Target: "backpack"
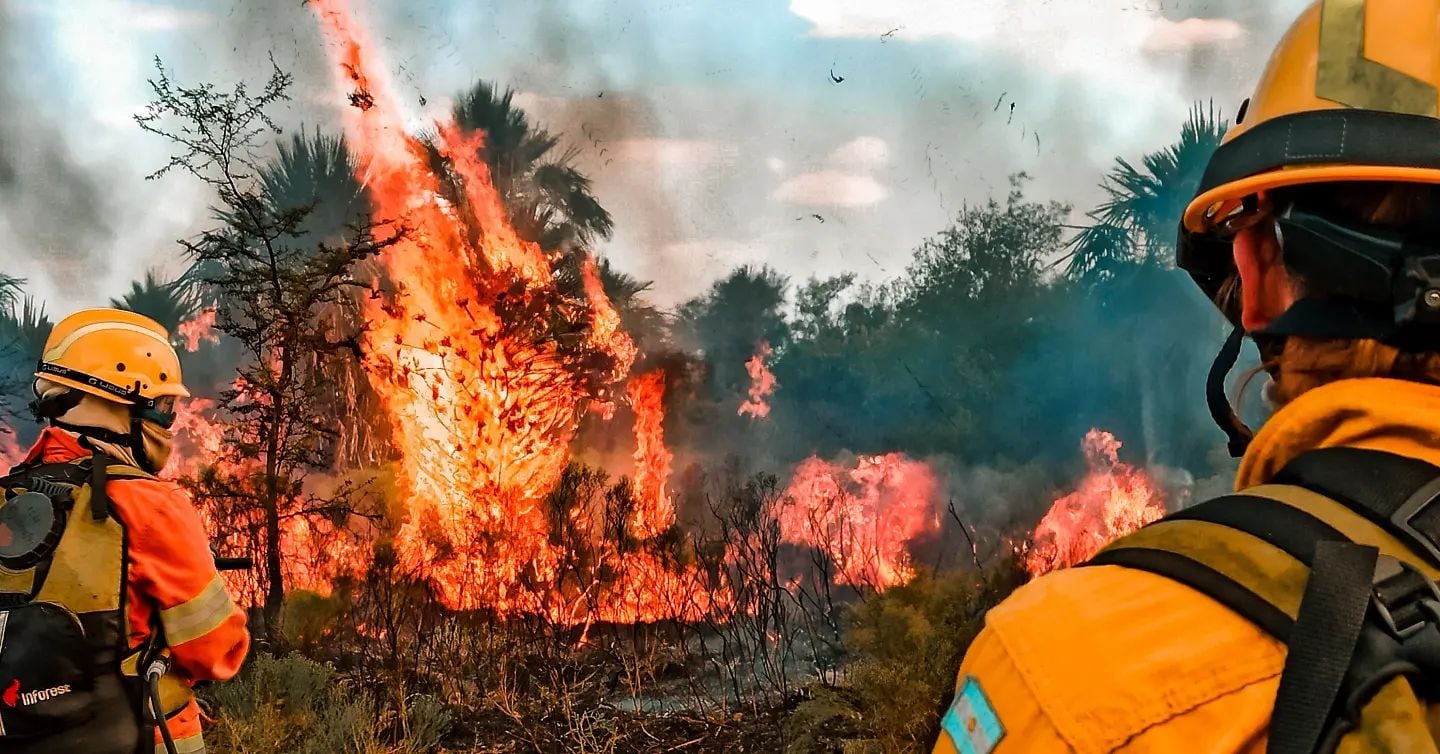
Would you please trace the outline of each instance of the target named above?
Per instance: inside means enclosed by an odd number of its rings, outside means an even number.
[[[108,478],[153,478],[149,474],[104,456],[90,456],[70,462],[21,466],[0,478],[0,752],[84,751],[102,754],[153,750],[153,727],[144,724],[142,687],[133,668],[143,666],[156,647],[128,648],[127,543],[124,523],[113,513],[104,489]]]
[[[1427,706],[1440,700],[1440,512],[1440,467],[1390,453],[1352,448],[1326,448],[1305,453],[1286,466],[1271,483],[1215,499],[1175,513],[1110,544],[1085,565],[1116,565],[1147,571],[1190,586],[1235,611],[1288,647],[1270,725],[1267,754],[1316,754],[1372,752],[1440,753],[1426,720]]]

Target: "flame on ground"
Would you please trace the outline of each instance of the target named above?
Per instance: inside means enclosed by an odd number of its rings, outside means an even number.
[[[813,457],[799,464],[783,494],[779,519],[782,538],[788,542],[814,547],[825,553],[836,567],[835,582],[879,590],[907,582],[913,575],[908,548],[910,541],[939,529],[936,502],[940,486],[936,475],[929,465],[897,453],[859,457],[851,469]]]
[[[1118,452],[1122,445],[1112,433],[1092,428],[1081,441],[1088,469],[1075,491],[1058,499],[1035,529],[1032,546],[1025,557],[1025,567],[1033,577],[1084,562],[1110,542],[1164,516],[1165,502],[1163,491],[1148,473],[1118,460]]]
[[[258,463],[237,459],[226,447],[226,427],[213,400],[198,397],[178,401],[173,431],[175,439],[171,458],[161,477],[175,481],[194,480],[211,471],[235,486],[240,498],[254,495],[263,476]],[[327,520],[310,520],[303,516],[285,516],[281,523],[281,568],[286,588],[328,592],[338,576],[358,573],[367,561],[361,533]],[[252,533],[263,527],[263,512],[254,504],[227,505],[222,501],[197,507],[222,554],[251,556],[256,562],[255,570],[222,574],[232,595],[245,604],[257,605],[263,602],[263,553],[250,550],[257,543]],[[324,483],[332,478],[320,473],[306,480],[308,486]],[[245,383],[237,379],[232,388],[244,392]]]
[[[746,369],[751,379],[747,400],[742,403],[738,410],[738,415],[749,415],[754,418],[759,419],[768,417],[771,409],[769,401],[777,386],[776,378],[766,363],[773,353],[771,346],[763,341],[758,344],[757,351],[746,363]]]

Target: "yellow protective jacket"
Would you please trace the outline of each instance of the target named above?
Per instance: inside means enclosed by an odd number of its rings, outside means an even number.
[[[934,754],[977,751],[981,754],[1111,753],[1264,754],[1270,716],[1285,658],[1285,647],[1253,624],[1191,588],[1150,573],[1111,565],[1053,572],[1022,587],[986,615],[986,625],[968,651],[960,669],[957,691],[965,686],[986,725],[1004,728],[997,745],[982,729],[972,741],[956,742],[942,733]],[[1301,453],[1318,448],[1344,446],[1386,451],[1440,465],[1440,387],[1390,379],[1357,379],[1338,382],[1310,391],[1279,411],[1262,427],[1241,463],[1235,487],[1238,491],[1263,484]],[[966,723],[977,725],[967,706]],[[1440,729],[1432,710],[1430,728]]]

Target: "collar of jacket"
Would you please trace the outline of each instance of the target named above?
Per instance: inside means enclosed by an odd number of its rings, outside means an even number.
[[[1236,480],[1236,489],[1241,490],[1265,483],[1298,455],[1313,449],[1341,446],[1384,451],[1418,459],[1440,466],[1440,386],[1386,378],[1344,379],[1310,390],[1279,410],[1261,427],[1241,461]]]
[[[24,464],[37,463],[64,463],[83,456],[93,455],[90,450],[81,445],[77,435],[55,427],[45,427],[23,460]]]

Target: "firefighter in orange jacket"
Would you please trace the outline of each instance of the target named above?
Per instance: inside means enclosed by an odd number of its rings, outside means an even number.
[[[133,737],[128,750],[114,741],[127,735],[140,735],[139,751],[167,751],[165,737],[145,704],[151,700],[141,677],[155,658],[170,657],[170,669],[158,682],[158,699],[175,752],[203,752],[200,712],[189,686],[198,680],[227,680],[237,673],[250,645],[245,616],[230,598],[218,574],[201,519],[186,493],[173,483],[155,477],[170,456],[175,402],[190,395],[183,384],[178,357],[164,328],[146,317],[116,309],[92,309],[75,313],[57,324],[49,336],[36,374],[34,411],[49,424],[12,477],[28,468],[64,469],[78,461],[106,459],[108,480],[102,482],[104,496],[113,515],[104,524],[123,531],[117,561],[124,587],[106,606],[119,606],[123,650],[114,658],[129,685],[120,710],[101,710],[87,727],[37,739],[7,741],[22,710],[23,678],[12,681],[16,688],[3,694],[0,721],[12,730],[0,731],[0,751],[112,751],[136,751]],[[54,552],[44,589],[60,576],[70,541],[81,541],[73,527],[101,523],[74,510]],[[91,545],[73,559],[89,559],[84,566],[103,570],[101,548]],[[5,653],[22,652],[13,639],[0,647],[0,668]],[[24,711],[39,710],[56,700],[45,700]],[[103,529],[96,529],[91,541],[103,541]],[[0,613],[0,642],[4,641],[4,613]],[[53,601],[65,605],[63,589]]]
[[[1440,188],[1440,3],[1435,0],[1320,0],[1305,11],[1284,38],[1211,163],[1181,225],[1180,263],[1237,327],[1210,378],[1210,406],[1241,459],[1234,495],[1205,503],[1131,536],[1153,546],[1141,557],[1055,572],[1027,584],[986,614],[985,626],[964,657],[935,753],[993,754],[1324,751],[1436,753],[1435,666],[1411,667],[1363,692],[1421,700],[1386,717],[1352,719],[1365,697],[1338,671],[1308,690],[1326,692],[1296,714],[1316,723],[1281,729],[1281,710],[1298,686],[1281,678],[1343,670],[1368,643],[1351,638],[1327,652],[1306,655],[1297,648],[1313,590],[1320,582],[1322,547],[1298,547],[1294,526],[1277,523],[1251,538],[1240,519],[1285,497],[1293,521],[1309,526],[1320,518],[1379,563],[1390,553],[1432,551],[1399,572],[1421,574],[1411,624],[1377,607],[1390,597],[1380,574],[1356,568],[1325,573],[1361,578],[1357,630],[1403,646],[1413,637],[1434,637],[1437,612],[1435,527],[1417,513],[1436,501],[1434,485],[1403,498],[1414,503],[1380,515],[1359,501],[1405,483],[1363,463],[1440,466]],[[1255,339],[1271,381],[1265,397],[1278,409],[1256,434],[1241,425],[1223,389],[1244,334]],[[1233,528],[1206,519],[1191,547],[1189,580],[1144,564],[1175,543],[1164,535],[1186,525],[1186,515],[1219,503],[1231,506]],[[1294,479],[1326,476],[1308,459],[1362,459],[1357,471],[1334,475],[1333,484],[1360,486],[1353,497],[1296,492]],[[1349,730],[1379,725],[1360,742],[1332,720],[1350,714]],[[1384,617],[1394,634],[1367,633]],[[1218,570],[1230,575],[1229,590],[1214,586]],[[1250,560],[1251,546],[1275,550]]]

